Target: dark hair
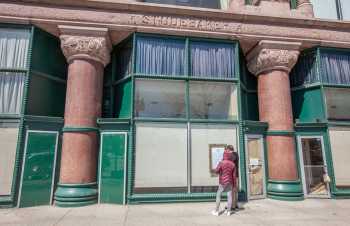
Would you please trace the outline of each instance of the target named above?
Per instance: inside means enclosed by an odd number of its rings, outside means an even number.
[[[227,149],[231,150],[229,151],[234,151],[234,147],[231,145],[227,145],[226,148]]]

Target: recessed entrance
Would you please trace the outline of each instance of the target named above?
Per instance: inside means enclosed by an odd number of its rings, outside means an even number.
[[[298,141],[300,154],[299,152],[302,172],[302,176],[304,188],[304,193],[305,197],[329,197],[329,186],[327,182],[327,169],[324,152],[324,146],[322,137],[318,136],[314,136],[310,137],[299,137]]]
[[[246,145],[247,167],[248,193],[248,199],[258,199],[266,197],[265,176],[264,154],[264,150],[263,137],[260,135],[246,135]]]

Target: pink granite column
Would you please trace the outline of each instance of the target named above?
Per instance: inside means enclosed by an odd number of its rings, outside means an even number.
[[[101,116],[104,66],[110,61],[110,46],[106,29],[94,28],[85,28],[66,26],[59,26],[61,33],[61,46],[69,64],[67,86],[64,124],[59,183],[55,195],[55,204],[61,206],[79,206],[94,203],[97,197],[96,178],[97,171],[98,131],[96,123],[96,119]]]
[[[268,122],[269,127],[268,128],[269,131],[294,131],[290,88],[289,77],[288,72],[281,70],[273,70],[271,71],[261,73],[258,77],[258,90],[259,112],[260,121]],[[269,178],[279,180],[294,180],[298,178],[296,165],[294,137],[290,136],[267,136],[269,172]]]
[[[279,196],[280,199],[284,194],[287,198],[291,196],[289,189],[296,190],[292,195],[299,198],[301,186],[298,175],[294,133],[293,118],[289,77],[289,72],[296,63],[299,53],[300,43],[296,43],[269,41],[261,41],[247,56],[249,70],[258,78],[258,90],[259,112],[260,121],[268,122],[268,129],[266,139],[267,143],[268,173],[269,183],[273,183],[270,187],[271,196]]]

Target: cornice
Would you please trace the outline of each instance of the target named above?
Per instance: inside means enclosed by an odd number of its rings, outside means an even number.
[[[306,17],[272,16],[256,14],[252,12],[246,13],[242,13],[234,11],[202,8],[181,6],[168,5],[137,2],[124,2],[112,0],[59,0],[55,1],[49,0],[19,0],[15,2],[29,3],[34,5],[53,6],[61,6],[78,8],[82,9],[86,8],[103,9],[110,11],[118,11],[134,13],[146,13],[167,14],[183,16],[192,16],[205,17],[208,19],[221,19],[252,23],[277,24],[282,24],[292,26],[298,26],[320,28],[332,28],[350,30],[350,21],[330,20]],[[13,3],[13,1],[5,0],[3,2]]]
[[[91,0],[87,1],[79,0],[47,1],[48,0],[24,0],[8,3],[0,2],[0,22],[27,23],[36,25],[58,36],[57,24],[92,27],[101,27],[109,29],[113,44],[117,44],[122,38],[133,32],[159,33],[163,34],[218,38],[239,40],[244,51],[248,51],[261,40],[268,40],[298,42],[302,42],[302,48],[309,48],[313,46],[324,46],[346,48],[350,48],[350,22],[323,21],[315,19],[287,18],[234,13],[227,11],[185,7],[176,7],[139,3],[112,3],[104,1]]]

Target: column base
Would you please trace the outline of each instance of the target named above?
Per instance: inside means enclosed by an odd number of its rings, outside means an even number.
[[[94,182],[93,183],[79,184],[58,184],[57,187],[54,198],[55,202],[55,205],[61,207],[76,207],[89,205],[97,203],[97,194],[98,196],[97,188],[97,184],[98,183]]]
[[[272,199],[287,201],[299,201],[304,200],[304,197],[302,185],[300,180],[291,181],[289,180],[270,180],[268,181],[267,190],[267,196]]]

